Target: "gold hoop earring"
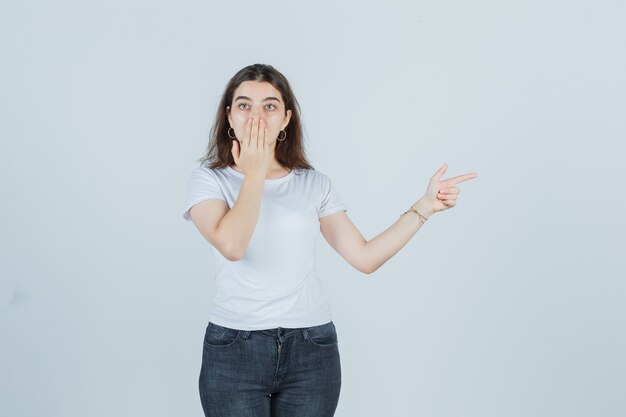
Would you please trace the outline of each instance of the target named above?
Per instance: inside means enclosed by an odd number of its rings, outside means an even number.
[[[282,142],[283,141],[285,140],[287,136],[286,131],[282,130],[280,131],[283,132],[284,132],[284,137],[282,139],[279,137],[277,137],[277,140]],[[280,132],[279,135],[280,137]]]
[[[228,137],[232,139],[236,139],[236,134],[235,136],[231,136],[230,133],[230,129],[231,131],[232,127],[229,127],[228,132],[227,130]],[[233,131],[234,133],[234,130]]]

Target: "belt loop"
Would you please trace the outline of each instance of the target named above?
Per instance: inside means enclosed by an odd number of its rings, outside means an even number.
[[[242,334],[241,337],[245,340],[247,339],[250,333],[250,331],[248,330],[242,330]]]
[[[305,341],[307,341],[309,338],[308,330],[306,328],[302,330],[302,333]]]

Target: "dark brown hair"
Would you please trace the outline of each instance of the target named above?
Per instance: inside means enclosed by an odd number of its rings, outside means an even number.
[[[304,149],[300,107],[286,78],[278,71],[270,65],[260,64],[253,64],[239,70],[230,80],[226,87],[217,110],[215,120],[209,135],[209,141],[206,154],[198,160],[203,164],[208,163],[208,168],[221,168],[234,165],[235,162],[231,152],[233,139],[228,136],[229,125],[228,120],[227,106],[231,106],[235,91],[242,82],[249,81],[267,82],[273,85],[281,94],[285,105],[285,116],[288,109],[291,109],[291,119],[285,128],[286,140],[276,142],[275,151],[275,159],[283,166],[290,169],[315,169],[307,160]]]

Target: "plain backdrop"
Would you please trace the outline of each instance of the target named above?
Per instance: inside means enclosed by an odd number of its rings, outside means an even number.
[[[433,215],[400,252],[371,275],[360,274],[319,237],[317,268],[333,308],[342,364],[342,389],[336,417],[400,416],[467,417],[620,416],[626,415],[626,311],[624,158],[626,133],[625,2],[615,1],[262,2],[62,1],[3,2],[0,18],[0,135],[1,236],[0,259],[0,415],[8,417],[203,416],[197,389],[203,338],[215,290],[213,250],[192,224],[182,220],[188,176],[205,150],[217,104],[230,76],[253,62],[270,64],[287,76],[302,107],[307,154],[315,168],[329,175],[347,206],[349,217],[368,240],[387,228],[425,192],[429,179],[444,162],[450,166],[444,178],[476,171],[478,178],[462,183],[457,207]]]

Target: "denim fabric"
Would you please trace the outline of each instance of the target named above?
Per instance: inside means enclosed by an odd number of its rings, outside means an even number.
[[[205,417],[333,417],[338,403],[341,385],[341,367],[335,324],[331,321],[322,325],[305,328],[278,328],[263,330],[240,330],[225,327],[209,322],[205,332],[202,363],[199,379],[199,391]]]

